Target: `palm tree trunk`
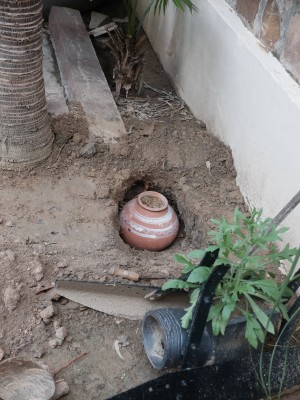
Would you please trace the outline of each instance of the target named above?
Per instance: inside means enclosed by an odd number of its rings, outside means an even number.
[[[42,67],[43,57],[41,40],[42,24],[42,0],[0,0],[0,7],[0,168],[9,169],[19,169],[39,162],[48,157],[52,149],[53,137],[47,111]]]

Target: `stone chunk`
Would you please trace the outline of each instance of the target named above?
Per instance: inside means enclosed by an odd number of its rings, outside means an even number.
[[[80,154],[82,157],[89,158],[93,157],[97,152],[97,149],[95,143],[89,142],[81,149]]]
[[[20,299],[20,295],[18,291],[15,289],[11,287],[7,287],[4,292],[3,300],[5,305],[6,309],[11,312],[13,310],[17,308],[17,305]]]
[[[11,262],[15,261],[15,254],[12,250],[8,249],[6,250],[6,254],[10,261],[13,261]]]
[[[57,329],[55,333],[56,338],[63,340],[67,337],[68,333],[66,328],[65,327],[61,327]]]
[[[51,348],[53,349],[57,347],[62,345],[63,341],[63,340],[56,338],[54,339],[50,339],[48,343]]]
[[[40,312],[40,315],[44,322],[49,322],[50,318],[55,314],[55,310],[53,306],[54,305],[50,305],[44,309]]]
[[[55,383],[55,392],[52,398],[52,400],[58,400],[69,393],[69,388],[68,383],[64,380],[63,379],[56,382]]]

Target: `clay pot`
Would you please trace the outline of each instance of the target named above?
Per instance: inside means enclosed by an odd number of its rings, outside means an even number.
[[[137,197],[125,204],[120,214],[120,234],[125,242],[134,248],[142,250],[159,251],[164,249],[170,245],[176,238],[179,228],[179,222],[176,214],[172,207],[168,204],[166,197],[157,192],[151,191],[147,191],[142,193]]]

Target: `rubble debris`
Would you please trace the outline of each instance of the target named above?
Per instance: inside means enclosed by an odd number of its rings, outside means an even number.
[[[41,359],[45,354],[45,348],[41,347],[36,347],[38,346],[31,348],[30,353],[33,358]]]
[[[35,281],[39,282],[43,279],[44,275],[43,266],[41,262],[39,261],[37,261],[36,266],[33,272],[34,277]]]
[[[50,339],[48,343],[51,348],[53,349],[57,347],[62,345],[63,344],[63,340],[58,338],[54,338],[56,339]]]
[[[69,393],[69,386],[67,382],[63,379],[56,381],[55,382],[55,392],[52,398],[52,400],[58,400]]]
[[[68,265],[67,261],[62,261],[58,263],[57,266],[59,268],[64,268],[68,267]]]
[[[97,152],[97,149],[95,143],[91,142],[89,142],[85,146],[84,145],[80,151],[80,154],[82,157],[89,158],[93,157]]]
[[[48,292],[50,293],[48,294],[51,301],[59,301],[61,297],[54,289],[52,289]]]
[[[7,310],[10,312],[15,309],[17,308],[18,303],[20,299],[20,295],[17,289],[14,288],[9,286],[5,289],[3,298],[4,304]]]
[[[12,250],[8,249],[6,250],[6,254],[8,258],[11,262],[15,261],[16,257],[14,252]]]
[[[51,304],[40,312],[40,315],[42,319],[45,324],[49,323],[51,318],[52,318],[55,313],[55,310],[52,304]]]
[[[5,227],[12,227],[15,225],[11,222],[13,221],[8,221],[5,223]]]
[[[0,361],[2,361],[4,357],[5,353],[3,349],[3,348],[0,347]]]
[[[57,329],[56,330],[55,334],[56,338],[63,340],[68,336],[68,333],[66,328],[64,327],[60,327]]]

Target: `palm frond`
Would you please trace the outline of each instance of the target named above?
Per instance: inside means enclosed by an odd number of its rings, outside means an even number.
[[[184,8],[185,6],[189,8],[190,12],[197,11],[199,11],[198,10],[195,4],[193,4],[191,0],[172,0],[173,3],[179,10],[184,11]],[[155,0],[154,11],[154,13],[161,13],[162,10],[165,13],[167,7],[169,3],[169,0]]]

